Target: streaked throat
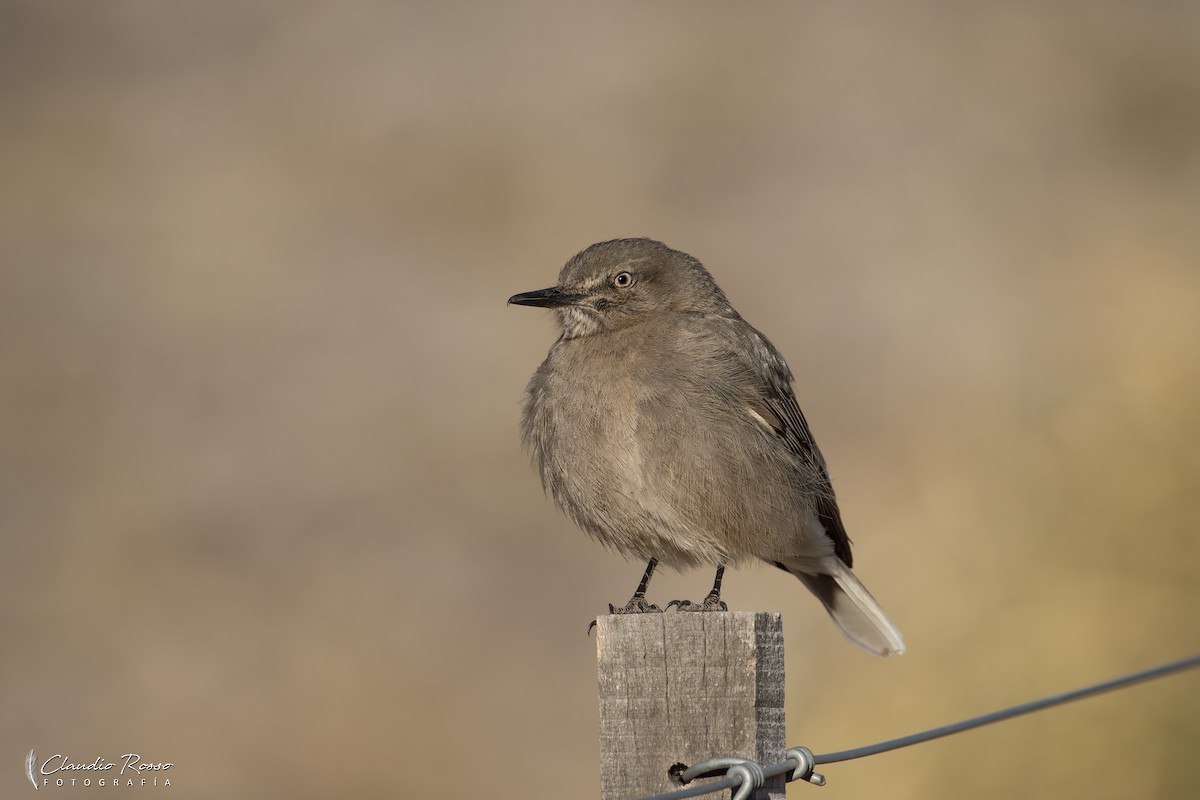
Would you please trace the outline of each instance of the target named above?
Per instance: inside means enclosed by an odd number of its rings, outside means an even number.
[[[601,331],[603,326],[599,313],[588,306],[572,305],[557,309],[560,324],[563,331],[563,338],[570,339],[592,335]]]

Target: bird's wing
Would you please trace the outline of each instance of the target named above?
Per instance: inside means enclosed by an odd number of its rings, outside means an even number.
[[[816,513],[835,546],[835,553],[847,567],[852,566],[851,543],[842,521],[826,463],[811,433],[808,423],[795,398],[792,386],[793,377],[784,359],[766,337],[742,320],[738,319],[734,322],[735,338],[741,339],[740,353],[748,355],[752,363],[744,364],[758,379],[755,393],[747,400],[749,414],[774,435],[799,459],[812,477],[811,492]]]

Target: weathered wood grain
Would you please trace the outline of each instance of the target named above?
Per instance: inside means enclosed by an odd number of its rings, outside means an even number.
[[[768,765],[782,760],[786,749],[784,715],[784,660],[781,616],[764,612],[664,613],[601,616],[597,623],[602,799],[624,800],[679,788],[668,772],[675,763],[691,765],[715,756],[740,756]],[[781,777],[769,780],[755,799],[784,798],[784,781]],[[711,797],[729,797],[728,791]]]

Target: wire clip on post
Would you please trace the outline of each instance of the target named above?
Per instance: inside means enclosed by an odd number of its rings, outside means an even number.
[[[762,787],[766,779],[763,767],[757,763],[747,759],[732,757],[717,757],[702,762],[684,771],[680,777],[684,783],[703,776],[725,769],[725,777],[736,780],[737,789],[733,794],[730,800],[748,800],[757,789]]]
[[[736,789],[730,800],[745,800],[765,784],[767,779],[780,775],[787,775],[786,781],[804,780],[816,786],[825,786],[824,775],[814,772],[815,758],[811,750],[802,746],[788,749],[783,762],[765,767],[747,759],[732,757],[721,757],[709,759],[685,769],[678,776],[684,784],[703,777],[710,777],[724,768],[724,776],[721,780],[644,799],[675,798],[693,797],[726,789]]]
[[[683,771],[679,777],[685,784],[698,778],[708,776],[724,768],[726,779],[736,779],[737,790],[730,800],[744,800],[765,784],[766,779],[777,775],[788,774],[787,781],[804,780],[817,786],[825,785],[825,776],[814,772],[815,758],[810,749],[803,747],[796,747],[788,750],[784,761],[767,769],[751,760],[733,757],[719,757],[706,760]]]

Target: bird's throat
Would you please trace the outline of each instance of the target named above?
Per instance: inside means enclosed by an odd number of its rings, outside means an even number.
[[[563,338],[572,339],[592,335],[601,331],[603,327],[600,316],[597,312],[584,306],[573,305],[557,309],[559,321],[563,331]]]

